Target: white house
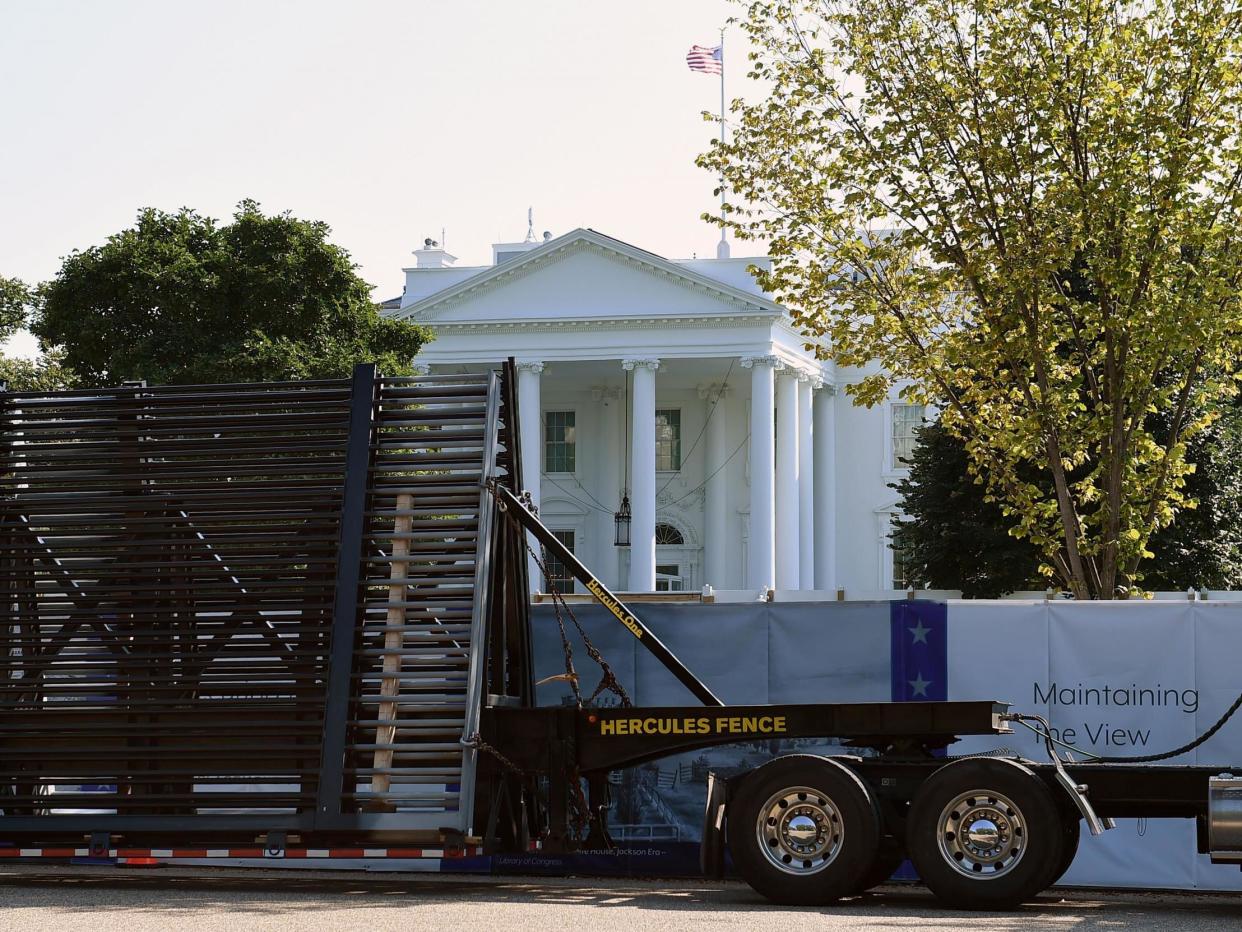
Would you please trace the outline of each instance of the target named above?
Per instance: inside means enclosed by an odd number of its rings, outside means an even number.
[[[672,261],[587,228],[558,237],[494,245],[491,266],[457,267],[453,256],[431,240],[415,252],[401,301],[388,303],[386,312],[428,325],[436,334],[415,362],[434,372],[463,372],[513,355],[518,362],[525,486],[537,497],[544,520],[609,586],[628,591],[719,589],[846,590],[851,595],[905,587],[900,558],[895,562],[888,537],[899,496],[888,485],[904,474],[898,459],[909,451],[923,410],[897,401],[870,410],[854,406],[842,389],[856,374],[817,359],[782,308],[763,295],[747,268],[768,263],[764,257]],[[630,547],[615,545],[615,517],[627,489],[632,514]]]

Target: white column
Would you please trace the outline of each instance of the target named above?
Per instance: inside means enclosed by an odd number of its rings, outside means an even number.
[[[542,373],[545,367],[542,361],[519,361],[515,364],[518,371],[518,397],[522,468],[521,487],[530,492],[535,505],[539,505],[542,467],[542,443],[543,439],[540,390]],[[532,556],[529,560],[529,584],[532,592],[543,590],[544,580]],[[529,544],[538,554],[540,544],[528,535]]]
[[[750,512],[747,578],[747,588],[769,588],[775,583],[774,459],[774,372],[781,364],[774,355],[742,357],[742,367],[751,369],[751,418],[749,447],[750,459]]]
[[[815,532],[814,507],[813,422],[812,406],[813,402],[813,377],[808,373],[800,372],[798,376],[797,400],[798,416],[798,447],[799,469],[798,481],[799,501],[799,576],[800,589],[809,590],[815,589],[814,572],[814,538]]]
[[[835,590],[837,586],[835,569],[836,529],[835,481],[836,475],[835,450],[835,387],[826,384],[814,392],[814,505],[815,588],[822,590]]]
[[[727,449],[728,410],[727,401],[728,386],[717,384],[709,387],[703,392],[706,404],[707,428],[704,540],[704,582],[716,588],[727,589],[741,588],[740,582],[727,576],[728,529],[727,522],[727,470],[725,466],[729,453]]]
[[[621,478],[620,468],[621,460],[620,448],[622,434],[625,428],[622,415],[623,408],[622,393],[618,388],[603,387],[592,392],[599,402],[597,427],[600,437],[599,486],[593,491],[609,512],[596,512],[598,533],[597,557],[593,569],[610,588],[623,588],[617,576],[617,548],[615,544],[615,528],[614,513],[620,504]]]
[[[799,471],[797,381],[796,374],[784,371],[776,379],[776,557],[776,589],[799,589],[799,499],[798,476]]]
[[[631,472],[632,476],[631,506],[632,512],[629,581],[628,591],[649,592],[655,590],[655,517],[656,495],[655,452],[655,374],[660,364],[658,359],[625,359],[622,367],[633,372],[631,396],[633,413],[631,446],[632,454]]]

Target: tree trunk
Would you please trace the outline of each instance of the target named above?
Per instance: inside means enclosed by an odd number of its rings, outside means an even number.
[[[1070,498],[1067,479],[1055,440],[1050,436],[1046,443],[1046,453],[1053,478],[1062,524],[1069,577],[1066,581],[1076,599],[1087,599],[1092,597],[1088,580],[1079,548],[1078,521]]]

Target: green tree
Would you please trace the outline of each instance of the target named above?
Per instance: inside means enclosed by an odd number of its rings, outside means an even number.
[[[1186,441],[1211,423],[1217,404],[1237,391],[1242,212],[1242,17],[1236,0],[1150,0],[1141,4],[1082,0],[754,0],[742,25],[753,43],[752,74],[772,89],[763,101],[734,103],[734,137],[701,157],[700,164],[722,173],[732,199],[721,218],[740,236],[767,239],[774,264],[759,281],[790,309],[798,326],[842,366],[870,367],[851,391],[857,403],[879,403],[897,378],[912,379],[907,399],[941,406],[943,427],[965,443],[970,468],[1019,533],[1039,550],[1042,570],[1080,597],[1109,598],[1137,584],[1150,539],[1185,506]],[[1158,439],[1149,421],[1154,411],[1168,418],[1168,433]],[[1080,269],[1087,297],[1066,282],[1066,269]]]
[[[69,387],[72,383],[72,374],[64,365],[59,353],[44,353],[39,359],[31,360],[0,355],[0,381],[11,391],[46,391]],[[8,339],[26,322],[33,297],[30,289],[20,280],[0,276],[0,342]]]
[[[0,276],[0,342],[6,340],[25,323],[30,296],[29,290],[25,284],[19,280]]]
[[[1039,577],[1040,552],[1029,540],[1017,538],[1008,532],[1013,523],[1006,518],[1000,505],[988,498],[984,490],[969,474],[969,457],[963,444],[936,421],[921,428],[909,465],[909,475],[892,486],[901,494],[901,508],[906,518],[896,522],[892,534],[893,546],[903,552],[912,575],[919,583],[934,589],[960,590],[965,598],[994,598],[1014,591],[1044,587]]]
[[[1179,509],[1172,522],[1155,532],[1148,545],[1151,555],[1140,566],[1144,588],[1155,590],[1183,590],[1187,588],[1225,590],[1242,589],[1242,478],[1237,469],[1242,457],[1242,399],[1235,397],[1229,404],[1221,405],[1218,414],[1205,429],[1186,440],[1186,460],[1195,465],[1194,471],[1185,477],[1184,493],[1187,507]],[[1152,426],[1156,437],[1167,436],[1170,420],[1166,414]]]
[[[74,387],[75,378],[72,372],[64,365],[63,356],[59,351],[53,350],[34,360],[4,356],[0,356],[0,383],[4,383],[9,391],[25,392],[30,391],[52,391]]]
[[[904,517],[893,530],[894,546],[902,549],[919,582],[936,589],[959,589],[967,598],[987,598],[1045,586],[1038,573],[1040,551],[1028,540],[1014,537],[1002,509],[968,473],[969,458],[963,443],[934,421],[923,428],[910,463],[910,475],[893,486],[901,494]],[[1236,467],[1242,454],[1242,404],[1227,405],[1213,424],[1187,442],[1187,457],[1197,468],[1186,479],[1184,493],[1194,506],[1181,509],[1173,522],[1154,534],[1149,544],[1152,555],[1141,564],[1145,587],[1154,590],[1214,589],[1221,590],[1242,588],[1242,480]]]
[[[63,347],[64,361],[87,384],[112,384],[140,377],[154,384],[323,378],[345,376],[356,362],[375,360],[387,374],[408,373],[412,357],[429,337],[428,331],[408,322],[381,317],[346,251],[328,241],[328,226],[283,214],[266,216],[253,201],[243,201],[227,225],[185,209],[170,214],[149,208],[140,212],[134,226],[110,237],[104,244],[67,256],[56,278],[42,285],[32,329],[46,345]]]

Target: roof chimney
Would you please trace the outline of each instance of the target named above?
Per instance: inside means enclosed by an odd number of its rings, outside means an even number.
[[[452,266],[457,258],[446,251],[439,241],[429,237],[424,240],[422,248],[415,250],[413,254],[416,260],[416,268],[422,269],[427,268],[447,268]]]

